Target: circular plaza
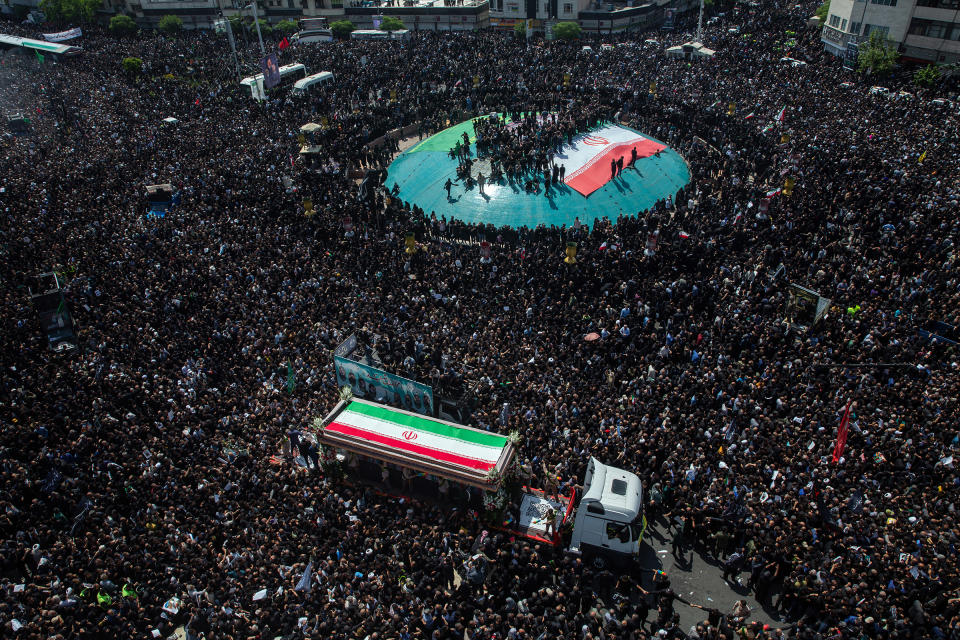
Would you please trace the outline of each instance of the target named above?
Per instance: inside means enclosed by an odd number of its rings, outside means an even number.
[[[586,225],[604,217],[614,220],[620,215],[631,216],[651,207],[659,200],[671,198],[690,181],[689,167],[683,157],[663,143],[631,128],[618,124],[605,124],[565,141],[556,149],[551,166],[563,169],[562,177],[547,184],[535,170],[519,176],[500,175],[491,154],[478,154],[474,120],[467,120],[424,139],[400,154],[389,167],[387,185],[399,187],[398,198],[420,207],[425,213],[476,224],[533,228],[539,225],[571,226],[577,218]],[[463,171],[467,163],[470,173]]]

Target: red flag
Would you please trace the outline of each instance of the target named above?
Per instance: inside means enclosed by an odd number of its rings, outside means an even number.
[[[195,101],[195,105],[198,106],[201,104],[199,99],[198,97]]]
[[[842,456],[848,434],[848,428],[850,416],[851,402],[848,400],[838,431],[837,438],[833,454],[833,463],[838,463],[841,456]]]
[[[289,47],[290,45],[289,41],[285,36],[280,42],[278,46],[281,51]]]

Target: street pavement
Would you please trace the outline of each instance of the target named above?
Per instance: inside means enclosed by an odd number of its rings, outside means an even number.
[[[648,570],[643,572],[643,587],[649,591],[652,587],[652,571],[660,569],[666,573],[672,589],[687,601],[707,607],[715,608],[726,614],[730,613],[736,600],[746,599],[752,611],[750,621],[756,620],[763,624],[769,624],[772,629],[785,626],[789,623],[779,621],[773,609],[765,610],[746,587],[750,570],[741,571],[742,586],[724,580],[722,564],[714,560],[707,560],[698,552],[688,548],[680,561],[674,558],[671,552],[672,531],[665,526],[666,522],[662,520],[648,527],[640,557],[640,566]],[[680,619],[680,627],[685,632],[708,617],[706,612],[677,601],[674,608]],[[648,619],[652,624],[656,621],[655,603]]]

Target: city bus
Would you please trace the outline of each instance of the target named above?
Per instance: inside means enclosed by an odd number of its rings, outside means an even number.
[[[61,56],[75,56],[81,54],[82,48],[74,46],[60,43],[29,39],[5,34],[0,34],[0,49],[7,50],[18,50],[30,53],[38,53],[42,55],[51,54]]]
[[[308,93],[311,87],[328,83],[334,80],[334,74],[328,71],[324,71],[319,73],[308,76],[295,82],[292,91],[292,95],[302,95]]]
[[[293,44],[304,44],[322,42],[332,42],[334,39],[332,30],[328,29],[312,29],[308,30],[302,30],[290,37]]]
[[[386,31],[376,30],[371,29],[369,30],[356,30],[350,33],[351,40],[386,40],[390,39],[390,33]]]
[[[405,29],[394,31],[387,31],[372,29],[367,30],[356,30],[351,33],[351,39],[358,40],[410,40],[410,31]]]
[[[274,91],[286,86],[289,86],[306,77],[306,69],[304,65],[299,62],[279,67],[280,83],[269,91]],[[251,97],[256,100],[264,100],[266,97],[266,93],[263,83],[264,78],[262,73],[257,75],[245,78],[240,82],[241,86],[248,88],[251,93]]]

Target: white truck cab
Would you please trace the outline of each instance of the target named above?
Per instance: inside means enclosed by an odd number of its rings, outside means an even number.
[[[643,492],[641,482],[637,475],[621,469],[606,465],[591,457],[584,481],[583,494],[577,506],[572,535],[568,550],[572,553],[590,555],[603,560],[628,560],[639,552],[643,530]]]

